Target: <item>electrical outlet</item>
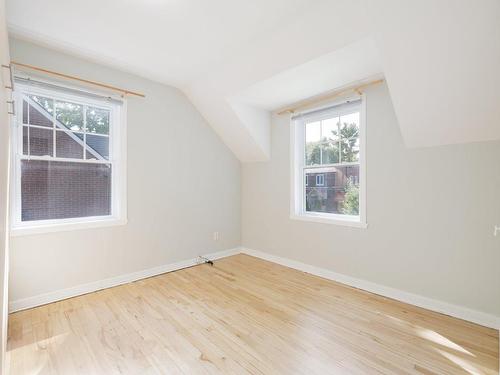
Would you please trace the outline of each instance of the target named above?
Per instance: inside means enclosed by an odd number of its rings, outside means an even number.
[[[219,232],[213,232],[213,239],[214,241],[218,241],[219,239]]]

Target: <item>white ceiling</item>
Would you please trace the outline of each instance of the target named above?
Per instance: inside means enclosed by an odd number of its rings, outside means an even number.
[[[364,13],[363,1],[359,0],[310,1],[306,10],[294,17],[289,17],[286,22],[274,31],[263,34],[241,47],[240,51],[210,69],[209,73],[203,75],[183,88],[187,95],[215,130],[242,162],[267,160],[270,155],[270,113],[265,109],[273,107],[273,103],[262,104],[261,109],[241,100],[247,89],[261,82],[271,80],[282,73],[322,57],[365,38],[369,35],[367,23],[363,21]],[[316,63],[316,67],[323,69],[315,73],[320,76],[332,78],[336,65]],[[299,85],[294,90],[294,95],[304,98],[314,91],[304,85]],[[302,81],[312,78],[305,75],[310,72],[307,66],[295,74],[295,79],[302,73]],[[316,85],[316,95],[322,91],[321,80],[315,79],[312,86]],[[373,74],[369,63],[365,72],[358,71],[364,79],[367,74]],[[352,61],[353,70],[358,66]],[[267,98],[276,101],[270,94]],[[282,90],[275,86],[273,90]]]
[[[313,97],[319,93],[325,93],[333,89],[346,86],[363,78],[373,78],[380,74],[383,70],[377,47],[372,38],[366,38],[343,47],[302,64],[286,70],[268,79],[258,82],[239,93],[234,99],[257,108],[273,111],[304,99]]]
[[[310,0],[260,0],[244,1],[222,0],[44,0],[7,0],[7,13],[9,28],[19,36],[40,39],[58,46],[90,54],[95,58],[113,62],[123,68],[145,75],[152,75],[163,82],[179,86],[208,70],[210,66],[225,60],[254,38],[277,29],[291,17],[297,16],[303,8],[315,2]]]
[[[242,161],[264,160],[270,156],[270,110],[381,73],[385,75],[405,142],[411,147],[500,139],[500,21],[500,0],[422,0],[418,1],[388,0],[161,0],[7,0],[7,13],[10,32],[16,36],[181,88],[224,141]]]

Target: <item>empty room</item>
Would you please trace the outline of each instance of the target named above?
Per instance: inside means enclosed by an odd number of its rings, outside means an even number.
[[[500,283],[500,0],[86,0],[0,0],[0,375],[139,375],[226,374],[284,375],[417,374],[422,375],[499,375]]]

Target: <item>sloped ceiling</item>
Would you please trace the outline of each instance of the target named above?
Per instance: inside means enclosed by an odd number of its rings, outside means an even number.
[[[425,147],[445,144],[500,139],[500,33],[500,0],[423,0],[419,1],[383,0],[261,0],[252,1],[216,0],[208,2],[204,0],[89,0],[84,2],[73,0],[7,0],[9,31],[15,36],[144,76],[182,89],[229,147],[243,162],[265,160],[270,156],[270,111],[282,106],[381,73],[385,75],[405,142],[410,147]]]
[[[380,2],[367,2],[373,25],[374,35],[383,60],[384,71],[406,145],[410,147],[424,147],[449,144],[500,139],[500,0],[429,0],[409,1],[387,0]]]

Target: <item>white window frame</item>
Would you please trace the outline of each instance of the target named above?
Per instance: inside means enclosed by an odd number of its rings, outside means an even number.
[[[126,123],[127,114],[126,99],[120,104],[105,101],[104,97],[100,100],[88,97],[83,91],[81,95],[65,92],[64,88],[75,90],[66,86],[61,86],[61,91],[17,83],[15,93],[16,115],[12,117],[11,168],[11,182],[10,213],[11,221],[10,236],[18,236],[83,229],[123,225],[127,224],[127,204],[126,151],[126,138],[127,134]],[[61,219],[21,221],[21,163],[22,159],[60,161],[99,164],[112,164],[111,185],[111,215]],[[23,155],[22,145],[23,139],[23,126],[22,122],[23,110],[23,97],[25,93],[42,96],[54,99],[54,105],[56,99],[110,110],[109,149],[109,160],[89,160],[66,158],[59,158],[51,156],[29,156]],[[103,94],[88,92],[92,95],[101,95]]]
[[[290,206],[290,218],[294,220],[298,220],[363,228],[367,228],[366,195],[366,98],[364,94],[358,97],[346,99],[340,102],[334,102],[322,107],[327,108],[332,107],[331,110],[323,111],[315,118],[307,117],[307,123],[329,118],[353,113],[352,109],[342,109],[341,104],[345,103],[350,100],[361,100],[359,108],[360,115],[359,144],[359,216],[314,212],[305,212],[305,189],[303,171],[305,167],[305,121],[298,117],[291,120],[290,137],[290,189],[291,193]],[[350,163],[317,166],[318,168],[331,166],[348,165]],[[322,108],[317,108],[310,111],[311,112]]]

